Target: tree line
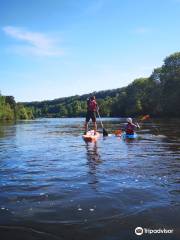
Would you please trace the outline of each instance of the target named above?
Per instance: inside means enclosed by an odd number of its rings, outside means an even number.
[[[156,117],[179,117],[180,115],[180,51],[165,58],[164,63],[160,68],[156,68],[148,78],[139,78],[135,80],[129,85],[127,87],[111,90],[95,92],[80,96],[76,95],[71,97],[61,98],[49,101],[36,102],[24,103],[24,105],[31,108],[35,117],[84,117],[86,113],[86,99],[92,94],[96,96],[100,109],[101,116],[111,117],[130,116],[135,116],[145,114],[150,114]]]
[[[147,78],[140,78],[136,79],[126,87],[110,90],[94,92],[89,94],[79,95],[46,101],[34,102],[25,102],[20,104],[16,104],[16,110],[18,118],[45,117],[84,117],[87,109],[86,101],[91,95],[95,95],[100,109],[100,114],[105,117],[123,117],[130,116],[134,117],[141,115],[149,114],[155,117],[179,117],[180,115],[180,51],[165,58],[163,65],[159,68],[154,69],[151,75]],[[13,115],[13,106],[6,99],[7,110],[9,116]]]
[[[2,96],[0,93],[0,120],[9,120],[26,119],[30,119],[34,118],[32,111],[32,109],[24,106],[25,105],[19,104],[21,103],[16,103],[13,96]]]

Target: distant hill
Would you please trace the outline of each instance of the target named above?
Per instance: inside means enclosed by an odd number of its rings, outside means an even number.
[[[74,96],[58,98],[53,100],[36,101],[28,102],[23,102],[21,103],[27,106],[31,107],[36,105],[37,107],[41,107],[41,106],[46,104],[51,105],[61,104],[66,102],[68,103],[75,100],[85,101],[86,99],[92,95],[95,95],[97,99],[103,99],[108,96],[112,98],[117,96],[117,94],[118,94],[125,89],[123,86],[123,88],[119,88],[110,90],[104,90],[96,92],[92,92],[87,94],[79,95],[74,95]]]
[[[85,116],[86,112],[86,104],[87,98],[91,96],[91,95],[95,95],[97,100],[101,106],[102,108],[102,105],[103,101],[104,103],[111,99],[111,100],[119,96],[119,94],[126,88],[119,88],[117,89],[107,90],[89,93],[88,94],[69,96],[71,97],[65,97],[52,100],[39,101],[29,102],[23,102],[22,104],[27,107],[29,107],[33,110],[34,116],[39,117],[66,117],[66,116],[70,117]],[[107,109],[104,109],[105,113],[102,115],[109,115],[107,111]]]
[[[24,102],[23,105],[31,109],[34,116],[37,117],[76,117],[85,116],[86,112],[86,100],[91,94],[95,95],[100,108],[100,112],[102,116],[135,116],[145,114],[150,114],[153,116],[180,117],[180,51],[165,58],[164,63],[160,68],[156,68],[148,78],[140,78],[135,80],[126,87],[115,89],[95,92],[79,96],[79,95],[37,102]]]

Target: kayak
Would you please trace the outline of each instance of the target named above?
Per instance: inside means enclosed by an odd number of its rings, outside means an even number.
[[[100,135],[97,131],[95,135],[94,134],[94,130],[90,130],[92,131],[88,131],[87,134],[86,134],[82,136],[84,140],[85,141],[90,142],[97,141],[97,140],[100,136]]]
[[[123,135],[123,138],[128,139],[136,139],[138,135],[136,133],[132,134],[129,134],[123,133],[122,137]]]

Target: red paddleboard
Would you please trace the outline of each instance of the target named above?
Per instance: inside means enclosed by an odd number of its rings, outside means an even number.
[[[82,136],[85,141],[90,142],[97,141],[98,137],[99,138],[100,135],[97,131],[95,135],[94,134],[94,130],[90,130],[92,131],[88,131],[87,134]]]

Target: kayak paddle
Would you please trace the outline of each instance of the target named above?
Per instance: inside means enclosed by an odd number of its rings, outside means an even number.
[[[120,129],[116,130],[115,129],[114,134],[117,136],[121,136],[123,131]],[[145,115],[138,121],[141,122],[150,118],[150,115]]]
[[[140,120],[140,122],[146,120],[150,118],[150,115],[144,115]]]
[[[123,131],[120,129],[116,130],[115,129],[114,134],[117,136],[121,136]]]

